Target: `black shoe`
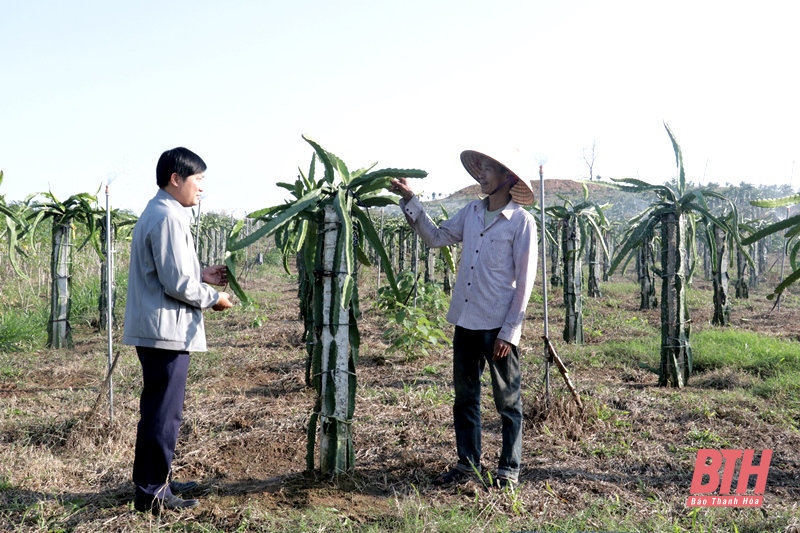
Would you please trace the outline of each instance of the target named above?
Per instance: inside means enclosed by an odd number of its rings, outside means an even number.
[[[449,471],[440,475],[433,480],[432,484],[436,486],[448,486],[465,482],[470,478],[471,474],[465,472],[457,468],[453,468]]]
[[[183,499],[172,494],[163,498],[135,498],[134,507],[138,512],[151,512],[155,515],[159,515],[163,509],[186,509],[195,507],[199,505],[199,501],[195,499]]]
[[[198,483],[194,481],[181,482],[172,480],[169,484],[170,490],[173,494],[178,494],[187,493],[193,490],[198,487]]]

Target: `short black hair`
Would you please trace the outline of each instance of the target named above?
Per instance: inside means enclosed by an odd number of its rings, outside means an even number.
[[[184,147],[177,147],[162,153],[157,164],[156,172],[158,186],[163,189],[170,182],[171,174],[176,173],[184,180],[192,175],[203,173],[207,168],[206,164],[198,155]]]

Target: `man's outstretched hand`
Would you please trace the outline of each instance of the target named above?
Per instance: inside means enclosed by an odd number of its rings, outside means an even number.
[[[399,195],[406,201],[409,201],[414,195],[414,193],[410,187],[406,178],[397,178],[391,180],[390,185],[388,188],[389,191]]]

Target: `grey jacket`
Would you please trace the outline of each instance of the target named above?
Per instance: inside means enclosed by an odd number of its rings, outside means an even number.
[[[191,215],[189,209],[185,208],[166,191],[160,189],[148,204],[134,227],[132,240],[126,309],[125,314],[123,344],[171,350],[207,351],[203,317],[201,309],[210,307],[217,303],[219,296],[216,290],[202,282],[202,275],[190,230]]]

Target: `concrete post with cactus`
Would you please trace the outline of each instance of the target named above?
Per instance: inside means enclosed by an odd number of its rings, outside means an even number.
[[[657,302],[654,278],[654,250],[652,231],[644,237],[644,239],[637,253],[637,274],[640,286],[640,310],[645,310],[657,308]]]
[[[712,324],[722,326],[726,326],[730,324],[730,306],[728,294],[729,288],[728,261],[729,263],[727,240],[725,229],[715,225],[712,230],[716,249],[712,269],[714,301],[714,314],[712,320]]]
[[[602,231],[607,225],[602,206],[590,201],[588,197],[588,188],[583,185],[584,194],[583,201],[575,204],[565,199],[565,205],[545,208],[557,222],[561,237],[561,246],[563,265],[563,292],[566,316],[563,337],[566,342],[582,344],[584,341],[582,307],[582,279],[581,256],[585,251],[584,240],[587,235],[592,235],[597,238],[596,242],[606,254],[607,250]],[[595,256],[596,260],[595,267],[599,266],[599,250]],[[596,291],[599,296],[599,286]]]
[[[47,346],[54,348],[72,348],[73,344],[70,323],[69,324],[71,303],[70,299],[72,256],[72,226],[71,219],[53,220],[51,244],[51,289],[50,293],[51,301],[48,325],[48,337]]]
[[[348,231],[352,232],[352,225],[347,229],[333,205],[329,204],[323,207],[323,220],[317,246],[321,246],[320,267],[314,270],[318,281],[315,293],[321,297],[321,311],[315,314],[315,327],[319,352],[319,368],[315,368],[313,379],[319,381],[320,399],[318,413],[320,424],[319,451],[321,471],[329,473],[343,473],[354,469],[355,459],[351,427],[355,406],[356,379],[355,370],[355,353],[351,350],[349,304],[345,302],[347,290],[354,291],[353,264],[348,264],[347,251],[343,249],[348,239],[342,234]]]
[[[561,220],[562,240],[563,274],[563,294],[566,314],[563,335],[563,341],[580,344],[584,343],[582,317],[582,279],[581,256],[580,252],[581,246],[580,226],[575,216]]]
[[[310,471],[316,464],[317,439],[320,471],[332,475],[351,471],[356,463],[353,442],[353,416],[355,408],[356,372],[360,339],[358,327],[359,311],[356,261],[370,264],[362,245],[366,241],[374,247],[383,265],[387,280],[396,297],[400,298],[393,270],[379,234],[365,208],[397,204],[397,198],[380,194],[393,178],[421,178],[428,174],[422,170],[388,169],[372,171],[374,165],[351,172],[343,161],[303,135],[315,152],[308,175],[302,172],[295,183],[278,183],[296,196],[294,201],[251,213],[248,218],[263,222],[263,226],[244,238],[237,238],[243,223],[238,223],[228,238],[228,277],[231,287],[240,298],[247,298],[236,280],[235,266],[241,251],[259,239],[274,233],[285,256],[302,251],[306,275],[312,281],[301,292],[301,306],[313,311],[313,354],[310,367],[310,381],[316,392],[316,401],[309,420],[306,465]],[[325,169],[323,179],[315,180],[315,160],[320,161]]]
[[[554,240],[549,243],[550,267],[551,271],[550,280],[551,287],[557,287],[563,285],[563,280],[561,275],[562,263],[562,256],[561,249],[562,245],[561,241],[562,233],[562,226],[558,220],[552,219],[552,231]]]
[[[685,242],[686,224],[684,216],[671,212],[664,215],[661,219],[662,258],[661,327],[661,356],[659,384],[663,386],[670,385],[682,387],[686,384],[691,373],[692,357],[688,342],[690,330],[685,285],[685,264],[684,257],[686,253]]]
[[[598,237],[594,232],[590,232],[589,239],[588,262],[588,283],[587,290],[589,297],[598,298],[602,297],[602,292],[600,288],[600,281],[602,274],[602,254],[598,242]]]
[[[733,231],[734,239],[738,242],[738,229],[734,223],[730,227],[711,213],[705,198],[710,197],[730,203],[726,197],[707,188],[687,191],[681,148],[669,127],[664,124],[673,146],[678,174],[676,181],[677,186],[653,185],[634,179],[611,179],[617,184],[609,186],[632,192],[654,192],[658,198],[644,211],[636,217],[637,221],[627,234],[626,238],[612,264],[612,273],[620,264],[625,264],[656,228],[661,227],[661,275],[662,279],[661,300],[661,358],[658,384],[684,387],[692,371],[692,350],[689,342],[690,334],[689,311],[686,296],[687,274],[687,214],[695,213],[703,217],[707,222]],[[709,239],[709,246],[715,246],[714,239]],[[735,221],[736,212],[731,204]]]
[[[113,276],[109,280],[109,260],[113,270],[113,262],[112,251],[114,248],[114,239],[113,224],[110,233],[105,218],[101,225],[100,241],[101,245],[100,292],[98,300],[99,322],[99,329],[106,330],[110,325],[112,328],[117,321],[115,312],[116,308],[116,284]],[[110,315],[112,324],[108,324],[109,320],[109,306],[111,311]],[[109,294],[112,296],[109,302]]]
[[[82,249],[86,244],[91,243],[98,254],[102,256],[99,238],[99,226],[104,214],[97,206],[97,194],[81,193],[73,195],[63,202],[58,200],[52,192],[43,193],[45,200],[34,202],[31,207],[31,231],[35,231],[36,226],[43,220],[48,219],[52,222],[51,279],[51,297],[50,316],[48,324],[48,346],[55,348],[72,348],[71,330],[69,322],[71,302],[70,283],[73,242],[76,223],[85,228],[85,238],[76,248]]]

